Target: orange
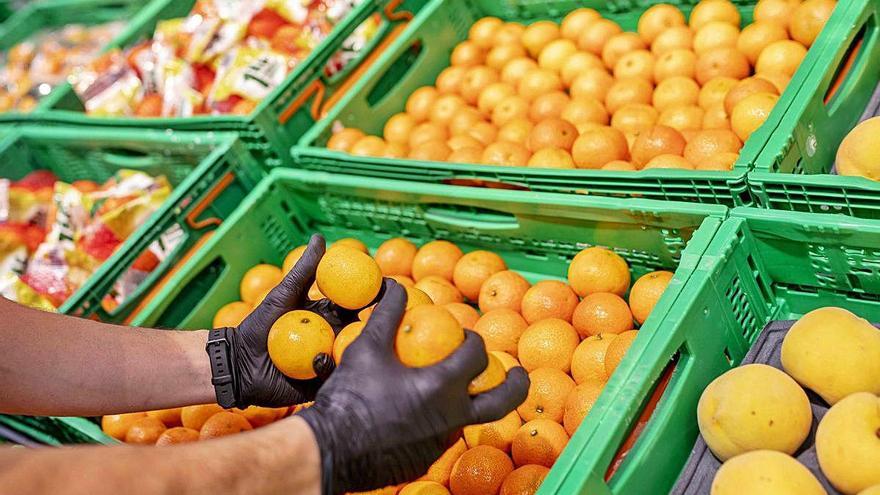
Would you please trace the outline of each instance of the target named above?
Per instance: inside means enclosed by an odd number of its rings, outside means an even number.
[[[588,8],[579,8],[568,13],[561,23],[560,33],[562,37],[576,42],[580,35],[592,22],[601,18],[599,12],[594,9]]]
[[[592,52],[593,54],[600,55],[605,45],[610,38],[623,31],[619,25],[613,21],[603,18],[599,18],[588,24],[578,37],[577,44],[578,48],[585,51]]]
[[[464,332],[456,319],[445,309],[439,306],[431,305],[419,305],[408,310],[401,321],[395,341],[395,350],[400,361],[405,365],[411,367],[421,367],[433,365],[441,361],[451,354],[464,341]]]
[[[520,95],[513,95],[507,97],[500,101],[492,111],[491,120],[493,124],[500,127],[510,122],[520,118],[527,118],[529,110],[529,102]]]
[[[218,404],[205,404],[201,405],[187,406],[182,408],[181,413],[181,421],[183,426],[195,430],[200,430],[206,421],[215,414],[224,411]]]
[[[710,107],[723,102],[727,94],[739,81],[733,78],[721,76],[712,79],[704,83],[699,95],[698,103],[702,108],[707,109]]]
[[[739,157],[739,153],[727,152],[721,152],[711,156],[705,161],[695,165],[698,170],[704,170],[727,171],[732,170]]]
[[[598,69],[605,70],[602,60],[597,56],[591,53],[580,51],[568,55],[559,71],[563,84],[566,88],[570,88],[577,77],[591,69]]]
[[[452,314],[455,319],[460,323],[463,328],[469,329],[473,329],[480,318],[479,313],[470,305],[460,302],[445,303],[443,307]]]
[[[697,81],[701,84],[705,84],[712,79],[718,77],[728,77],[739,80],[747,77],[750,73],[750,66],[748,60],[744,55],[734,48],[717,48],[705,52],[698,56],[697,62],[695,68],[695,73]],[[720,2],[722,0],[712,0]]]
[[[684,157],[689,161],[698,165],[709,157],[721,152],[738,152],[742,146],[742,142],[739,139],[732,131],[724,129],[719,129],[715,130],[704,130],[697,133],[687,144],[684,151]]]
[[[525,421],[542,418],[561,423],[563,416],[563,404],[570,391],[575,387],[575,383],[568,374],[555,368],[536,368],[529,373],[530,384],[527,397],[523,403],[516,408],[520,417]]]
[[[443,70],[437,77],[435,81],[435,86],[440,94],[456,94],[459,92],[463,78],[467,71],[467,67],[457,66],[450,66]]]
[[[465,75],[460,88],[460,92],[465,102],[471,105],[477,104],[480,93],[491,84],[499,81],[499,73],[494,69],[483,66],[476,66],[469,69]]]
[[[473,123],[465,135],[467,135],[474,138],[484,145],[488,145],[497,139],[498,130],[496,126],[484,121]]]
[[[653,105],[658,111],[662,111],[673,106],[682,105],[692,105],[698,102],[700,87],[694,80],[686,77],[676,76],[666,79],[658,84],[653,93],[652,99]]]
[[[529,464],[536,464],[550,468],[568,443],[569,438],[563,427],[559,423],[546,419],[536,419],[523,424],[515,435],[511,450],[513,460],[517,466],[523,466]]]
[[[484,63],[486,54],[486,51],[476,43],[472,41],[463,41],[456,46],[451,53],[450,60],[451,65],[456,66],[473,67]]]
[[[233,327],[237,327],[253,310],[253,306],[247,303],[236,301],[222,306],[213,317],[212,328]]]
[[[643,324],[662,295],[674,275],[668,271],[655,271],[642,276],[633,285],[629,297],[629,302],[632,309],[632,314],[640,325]]]
[[[877,137],[880,126],[880,118],[874,117],[858,124],[843,138],[836,155],[838,174],[846,176],[860,176],[875,180],[880,179],[877,169],[878,162]]]
[[[728,0],[706,0],[698,3],[691,12],[689,22],[691,29],[698,30],[705,25],[713,21],[721,21],[726,22],[738,28],[740,27],[741,17],[739,12],[735,5]]]
[[[521,306],[521,311],[524,318],[529,324],[548,318],[556,318],[571,322],[572,314],[578,303],[578,297],[567,285],[562,282],[551,280],[545,280],[534,285],[524,294]]]
[[[390,158],[404,158],[409,154],[408,145],[404,144],[396,143],[386,143],[384,151],[381,157]]]
[[[327,142],[327,148],[333,150],[348,152],[354,144],[356,142],[365,135],[361,130],[354,128],[346,128],[334,133]]]
[[[794,74],[807,53],[806,47],[798,42],[790,40],[782,40],[771,43],[761,52],[755,65],[755,72],[760,73],[771,72],[782,73],[790,77]]]
[[[482,284],[478,298],[479,306],[481,312],[486,313],[492,310],[497,309],[504,308],[519,312],[521,307],[521,302],[525,292],[529,289],[530,285],[522,276],[515,272],[509,270],[505,270],[492,275]]]
[[[489,353],[497,357],[504,367],[505,371],[509,371],[511,368],[521,366],[518,360],[507,352],[497,351],[489,351]]]
[[[587,169],[597,169],[614,160],[627,160],[629,156],[628,146],[625,137],[622,132],[614,128],[605,126],[587,130],[579,136],[572,146],[572,156],[577,167]]]
[[[387,277],[394,280],[404,287],[409,288],[414,288],[415,282],[411,277],[403,275],[391,275]]]
[[[145,415],[159,419],[166,427],[181,426],[181,408],[171,408],[165,409],[151,411],[147,411]]]
[[[687,130],[694,131],[700,130],[703,126],[704,117],[706,112],[700,107],[696,105],[676,105],[665,109],[660,115],[657,121],[658,124],[670,127],[680,132]]]
[[[253,428],[243,416],[232,412],[224,411],[215,414],[208,419],[201,428],[199,436],[200,440],[204,440],[252,430]]]
[[[623,106],[615,112],[611,120],[611,127],[629,135],[637,135],[652,128],[657,122],[659,118],[659,114],[658,110],[648,104],[640,103],[631,103]]]
[[[466,298],[472,301],[477,301],[483,284],[491,275],[508,269],[502,258],[496,254],[485,250],[477,250],[463,255],[457,262],[454,268],[452,280],[456,286]]]
[[[538,69],[533,69],[526,73],[519,82],[517,86],[518,95],[530,101],[543,94],[554,91],[558,91],[563,89],[562,83],[558,73],[552,70],[538,67]]]
[[[764,21],[758,21],[745,27],[740,34],[737,40],[736,48],[746,56],[752,65],[756,64],[758,58],[761,52],[769,45],[774,42],[788,39],[787,33],[784,27],[776,23]]]
[[[604,103],[609,89],[614,82],[614,78],[605,70],[601,68],[592,68],[575,77],[569,88],[569,92],[572,98],[576,99],[584,97],[594,98],[599,101]]]
[[[448,485],[450,474],[455,463],[458,459],[468,448],[464,438],[459,438],[456,442],[439,457],[428,469],[427,473],[419,479],[422,480],[428,480],[436,482],[442,485]]]
[[[614,160],[616,161],[609,162],[602,166],[600,170],[617,171],[635,171],[637,170],[634,165],[627,161],[621,160]]]
[[[411,115],[404,113],[399,113],[392,116],[386,123],[383,130],[383,135],[386,141],[390,143],[407,144],[409,140],[409,136],[417,124],[416,120]]]
[[[436,124],[447,126],[454,116],[458,114],[460,109],[465,106],[464,101],[461,96],[454,94],[447,94],[438,96],[431,108],[429,116],[430,121]],[[473,68],[468,70],[466,77],[473,71],[480,68]],[[414,130],[415,126],[414,124],[410,131]]]
[[[282,315],[270,328],[267,345],[269,355],[273,363],[284,375],[296,379],[304,380],[317,377],[313,368],[313,362],[319,353],[332,354],[335,335],[328,322],[320,316],[312,312],[303,310],[295,310]]]
[[[450,493],[444,485],[431,481],[415,481],[417,482],[410,483],[404,486],[396,495],[449,495]]]
[[[627,54],[634,51],[647,49],[647,45],[638,34],[630,32],[622,32],[611,37],[606,43],[602,51],[602,60],[609,69],[613,69],[622,58]]]
[[[571,154],[566,150],[553,147],[548,147],[535,152],[531,157],[527,163],[527,167],[540,168],[571,169],[576,168]]]
[[[538,63],[539,67],[559,72],[567,58],[578,51],[577,47],[573,41],[566,39],[557,39],[547,44],[541,51],[538,57]]]
[[[494,46],[497,46],[511,44],[521,44],[521,37],[525,30],[525,26],[516,22],[506,22],[497,30],[494,36],[493,41]]]
[[[519,44],[506,44],[493,47],[489,51],[486,58],[486,65],[500,72],[509,62],[515,59],[527,56],[525,48]]]
[[[457,135],[450,138],[446,143],[453,152],[459,151],[464,149],[473,148],[477,149],[481,154],[483,147],[483,143],[470,135]]]
[[[342,238],[330,244],[327,249],[331,249],[342,246],[346,246],[355,249],[364,253],[369,254],[367,246],[361,241],[355,238]]]
[[[499,495],[534,495],[549,472],[549,468],[538,465],[529,464],[517,468],[505,478],[500,490]]]
[[[287,274],[295,265],[305,251],[307,247],[306,245],[301,245],[288,252],[282,264],[282,273]]]
[[[453,466],[449,482],[449,486],[453,495],[476,495],[497,494],[504,479],[514,468],[510,458],[502,450],[486,445],[479,445],[463,453]]]
[[[725,110],[728,114],[732,113],[734,107],[741,101],[752,94],[764,92],[772,94],[778,94],[778,91],[773,84],[757,76],[753,76],[742,80],[730,90],[725,98],[724,103]]]
[[[357,313],[358,320],[362,322],[368,321],[372,313],[375,308],[374,304],[363,309]]]
[[[613,73],[614,77],[619,79],[636,77],[652,82],[654,73],[655,59],[654,55],[649,51],[645,49],[631,51],[624,54],[613,68]]]
[[[515,88],[510,84],[503,82],[495,82],[485,87],[481,92],[477,100],[477,109],[485,115],[491,115],[495,107],[503,100],[508,97],[516,94]],[[452,134],[456,134],[455,129]]]
[[[657,36],[651,44],[651,49],[653,53],[659,57],[669,51],[676,49],[682,49],[691,50],[693,46],[693,33],[689,27],[684,25],[680,26],[675,26],[665,30],[657,35]]]
[[[786,29],[789,27],[790,19],[793,17],[796,7],[800,5],[802,0],[759,0],[755,7],[753,16],[756,22],[769,22],[774,23]]]
[[[156,446],[164,446],[182,443],[194,442],[199,440],[199,432],[190,428],[180,427],[174,427],[166,430],[159,436],[155,443]]]
[[[467,390],[471,396],[475,396],[493,389],[503,383],[506,377],[506,372],[500,360],[494,355],[488,354],[488,363],[485,369],[469,383]]]
[[[526,371],[532,371],[538,368],[545,367],[556,368],[567,373],[570,369],[571,357],[580,340],[577,333],[571,325],[563,319],[549,318],[531,324],[520,336],[517,349],[517,357]]]
[[[561,112],[560,117],[574,125],[580,131],[579,125],[591,123],[606,126],[609,122],[609,116],[602,103],[595,98],[582,96],[571,101]]]
[[[487,146],[484,150],[481,159],[481,163],[492,165],[511,166],[525,166],[531,155],[527,148],[517,143],[513,143],[500,141],[501,142],[495,142]]]
[[[608,292],[623,296],[630,286],[630,273],[628,264],[621,256],[607,249],[600,247],[590,247],[579,252],[573,259],[569,266],[568,273],[569,284],[578,296],[584,297],[595,292]]]
[[[254,303],[260,295],[266,291],[270,290],[279,284],[283,277],[281,270],[276,266],[265,264],[259,264],[248,270],[243,277],[240,283],[240,292],[242,299],[245,303]]]
[[[738,102],[731,113],[731,128],[742,141],[746,141],[750,135],[762,125],[769,116],[779,97],[775,94],[763,92],[759,92],[751,95]]]
[[[573,315],[572,322],[574,327],[582,338],[603,334],[617,334],[633,328],[633,316],[628,305],[619,295],[610,293],[594,293],[585,297],[577,306]]]
[[[345,350],[361,333],[365,325],[365,321],[357,321],[347,325],[337,334],[333,345],[332,356],[335,363],[340,363]]]
[[[723,103],[716,104],[706,109],[703,115],[702,126],[702,130],[729,130],[730,128],[729,115],[725,109]]]
[[[659,4],[652,6],[644,11],[638,20],[637,29],[638,33],[645,42],[649,44],[653,42],[661,33],[671,28],[685,25],[685,19],[684,15],[677,7],[667,4]]]
[[[435,305],[443,305],[448,303],[463,302],[464,299],[460,291],[450,282],[444,278],[436,275],[432,275],[421,278],[415,285],[415,288],[420,290],[429,296]]]
[[[521,41],[531,57],[537,58],[545,46],[560,37],[560,30],[558,25],[550,21],[537,21],[527,26],[523,32],[521,37]]]
[[[683,153],[686,143],[684,138],[679,131],[667,126],[658,125],[642,133],[638,136],[631,149],[632,163],[637,167],[642,167],[655,157],[660,155],[667,154],[680,155]]]
[[[590,381],[598,383],[604,383],[606,379],[605,370],[605,355],[608,347],[612,341],[616,338],[617,334],[597,334],[585,338],[577,347],[572,357],[571,374],[577,384],[581,384]]]
[[[405,287],[408,299],[407,298],[406,310],[408,310],[418,306],[425,305],[432,305],[433,303],[429,296],[419,289],[412,287]]]
[[[635,78],[617,79],[609,88],[605,98],[605,104],[609,113],[613,114],[619,109],[626,104],[633,103],[639,103],[650,104],[652,100],[653,86],[650,82],[642,78],[634,77]]]
[[[785,90],[789,82],[790,82],[791,76],[783,73],[777,72],[762,72],[760,73],[756,73],[756,76],[766,80],[772,83],[777,89],[780,94]]]
[[[737,48],[738,39],[740,34],[739,28],[722,21],[711,21],[695,32],[693,40],[693,50],[698,56],[713,49],[728,48]]]
[[[126,433],[124,441],[129,444],[150,445],[154,445],[160,436],[167,428],[160,420],[154,417],[147,416],[136,420],[131,424]]]
[[[614,371],[617,367],[628,349],[637,336],[637,330],[631,330],[619,334],[617,338],[612,340],[606,351],[605,358],[605,365],[606,379],[610,378]]]
[[[662,154],[653,158],[647,163],[644,165],[643,169],[654,169],[658,168],[671,169],[684,169],[691,170],[696,167],[689,161],[680,155],[672,154]]]
[[[409,142],[409,146],[412,151],[416,149],[425,143],[433,141],[446,141],[449,137],[448,132],[445,126],[434,122],[424,122],[417,125],[413,130],[410,136]]]
[[[476,21],[470,28],[468,34],[468,38],[482,48],[487,49],[493,47],[493,40],[499,29],[505,23],[497,17],[485,17]]]
[[[375,260],[365,253],[347,246],[339,246],[328,250],[318,264],[316,272],[316,280],[319,290],[330,300],[346,309],[360,309],[371,303],[378,294],[382,284],[382,272]]]
[[[578,137],[578,132],[575,126],[565,120],[558,118],[548,118],[536,124],[532,129],[529,135],[528,142],[528,148],[533,152],[550,147],[570,150],[573,143]]]
[[[453,280],[453,274],[455,266],[458,261],[463,255],[462,251],[454,244],[448,241],[442,240],[436,240],[427,243],[418,250],[413,260],[412,267],[412,276],[416,282],[430,275],[437,275],[449,281]]]
[[[256,406],[250,406],[244,409],[234,408],[232,411],[243,416],[253,428],[258,428],[274,422],[278,417],[278,412],[276,409]]]
[[[380,245],[376,251],[374,259],[379,267],[382,274],[386,276],[395,275],[402,275],[409,276],[412,272],[412,263],[417,251],[417,247],[410,241],[404,238],[399,237],[387,240]]]
[[[680,77],[692,79],[695,77],[697,58],[696,54],[692,51],[688,49],[672,49],[659,56],[654,66],[653,78],[658,83],[674,77]]]
[[[425,86],[417,89],[409,96],[405,105],[405,111],[419,122],[422,122],[428,119],[429,114],[431,107],[439,94],[436,88],[429,86]]]
[[[147,417],[146,413],[140,412],[132,413],[109,415],[102,416],[101,427],[103,432],[109,436],[121,441],[124,440],[127,432],[132,425],[139,420]]]
[[[497,136],[498,140],[510,142],[526,142],[529,134],[534,125],[530,120],[524,117],[517,117],[507,122],[499,128]]]
[[[565,430],[569,435],[573,435],[593,406],[601,393],[604,382],[596,381],[587,381],[575,387],[565,400],[563,424]]]
[[[386,150],[386,143],[380,138],[376,136],[364,136],[355,143],[349,151],[352,155],[370,157],[379,157],[383,156]]]
[[[525,74],[534,69],[538,68],[537,62],[531,59],[524,57],[520,57],[510,61],[502,68],[500,73],[501,81],[516,86]]]
[[[830,17],[837,4],[836,0],[806,0],[795,9],[790,21],[789,29],[791,38],[808,47],[811,46]]]
[[[537,97],[531,102],[529,110],[529,118],[534,122],[539,122],[546,119],[555,118],[559,118],[563,110],[570,102],[570,98],[564,91],[555,91],[550,93],[546,93]]]
[[[487,351],[500,351],[508,353],[515,358],[517,354],[517,348],[520,336],[528,328],[528,324],[517,311],[505,308],[499,308],[484,312],[472,329],[483,338]]]

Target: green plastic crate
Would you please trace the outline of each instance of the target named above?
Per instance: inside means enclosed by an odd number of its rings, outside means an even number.
[[[621,364],[633,373],[616,372],[573,440],[584,447],[580,450],[568,449],[557,462],[569,469],[551,473],[540,493],[639,494],[668,493],[685,464],[698,433],[695,405],[708,382],[739,363],[767,321],[793,319],[822,306],[842,306],[872,321],[880,320],[880,265],[876,262],[880,246],[880,224],[859,219],[736,207],[720,228],[670,311],[649,342],[637,340]],[[652,416],[614,476],[606,483],[605,473],[650,390],[668,364],[675,367],[668,385]]]
[[[846,6],[846,13],[839,6],[819,41],[823,41],[822,50],[809,55],[812,71],[758,159],[748,178],[749,185],[757,204],[764,208],[817,213],[838,213],[863,218],[880,219],[880,184],[865,178],[830,175],[840,142],[859,120],[880,80],[880,2],[873,0],[854,0],[840,3]]]
[[[132,18],[144,7],[145,2],[136,0],[47,0],[38,2],[31,2],[10,16],[0,27],[0,50],[5,51],[45,29],[57,29],[72,23],[91,25]],[[50,94],[40,100],[34,111],[49,109],[64,90],[64,86],[59,86],[54,88]],[[14,119],[22,114],[11,112],[4,117]]]
[[[104,433],[96,422],[85,418],[71,417],[39,417],[0,415],[0,425],[9,429],[33,443],[54,446],[70,444],[105,444],[110,445],[120,443]]]
[[[765,124],[746,143],[732,172],[661,170],[623,172],[537,169],[359,157],[327,150],[325,146],[335,121],[364,129],[368,133],[380,135],[385,121],[393,114],[402,111],[407,97],[420,86],[433,84],[437,75],[448,65],[449,54],[455,45],[466,38],[469,27],[481,17],[492,15],[506,20],[527,23],[542,19],[560,20],[567,13],[579,7],[594,7],[629,31],[635,30],[639,16],[652,1],[545,1],[541,2],[521,1],[433,0],[415,17],[406,30],[328,116],[309,131],[291,151],[299,167],[323,171],[349,173],[377,177],[437,182],[477,181],[503,184],[531,190],[622,197],[702,202],[730,206],[752,204],[745,176],[808,71],[799,70]],[[745,23],[750,21],[755,1],[737,1]],[[688,13],[696,1],[676,2]]]
[[[399,4],[400,0],[364,0],[352,10],[311,53],[290,72],[285,80],[260,102],[250,115],[206,115],[181,118],[146,118],[96,117],[86,115],[81,102],[69,84],[61,87],[50,103],[51,110],[40,112],[32,117],[45,125],[84,125],[102,127],[126,127],[194,131],[233,131],[238,133],[251,153],[268,168],[291,163],[288,150],[317,119],[314,110],[338,91],[344,88],[345,83],[394,30],[408,16],[401,11],[388,12]],[[128,47],[151,36],[158,20],[186,16],[195,0],[155,0],[130,23],[128,29],[113,43],[113,47]],[[324,71],[326,64],[337,52],[346,38],[366,19],[377,13],[383,15],[380,30],[358,57],[333,76],[327,76]],[[417,9],[424,0],[409,0],[402,5],[402,9]]]
[[[124,322],[170,270],[235,208],[262,176],[262,172],[233,133],[172,133],[149,130],[114,129],[110,130],[49,128],[22,126],[9,132],[0,142],[0,176],[15,180],[36,169],[49,169],[63,182],[86,179],[102,182],[124,167],[155,175],[164,174],[175,188],[170,197],[58,310],[63,313],[91,317],[110,322]],[[124,303],[110,311],[104,309],[100,302],[113,288],[114,283],[131,267],[137,257],[155,242],[160,242],[168,255]]]

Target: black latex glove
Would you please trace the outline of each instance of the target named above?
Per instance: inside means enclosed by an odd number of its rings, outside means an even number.
[[[313,366],[318,378],[304,381],[292,379],[282,374],[270,360],[267,347],[268,334],[271,327],[279,317],[290,311],[304,309],[317,313],[330,323],[336,333],[349,323],[357,320],[357,311],[346,310],[325,299],[318,301],[309,301],[307,296],[309,289],[314,282],[317,266],[325,252],[325,241],[321,235],[313,235],[305,252],[278,286],[273,289],[259,306],[232,332],[231,353],[236,406],[242,408],[252,405],[271,407],[287,406],[313,400],[318,389],[335,368],[334,362],[329,355],[322,353],[315,357]]]
[[[499,420],[526,399],[529,383],[528,376],[521,367],[511,368],[503,385],[472,398],[467,391],[468,383],[486,368],[488,359],[483,341],[476,333],[467,330],[465,341],[446,359],[435,365],[422,368],[410,368],[403,365],[394,354],[394,341],[406,304],[406,291],[393,280],[385,280],[385,293],[361,334],[346,350],[345,359],[319,391],[313,406],[299,413],[314,431],[322,459],[322,492],[327,495],[347,492],[368,490],[415,479],[425,473],[430,465],[454,442],[463,426]]]

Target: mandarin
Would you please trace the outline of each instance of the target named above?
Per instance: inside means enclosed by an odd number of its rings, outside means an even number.
[[[757,76],[753,76],[742,80],[729,91],[725,97],[724,104],[725,111],[729,114],[733,113],[734,106],[745,98],[754,94],[763,92],[773,94],[779,94],[775,86],[768,81]]]
[[[384,276],[399,275],[410,276],[412,272],[412,264],[418,249],[412,242],[402,237],[390,239],[382,243],[376,251],[374,258],[381,271]]]
[[[383,129],[383,135],[386,141],[390,143],[407,144],[411,133],[417,124],[416,119],[407,113],[398,113],[389,118]]]
[[[442,485],[448,485],[450,474],[455,463],[458,459],[468,448],[464,438],[459,438],[456,442],[443,453],[428,469],[426,474],[418,479],[423,480],[428,480],[436,482]]]
[[[452,314],[455,319],[460,323],[463,328],[469,329],[473,329],[480,318],[480,316],[476,309],[465,303],[459,302],[445,303],[443,307]]]
[[[577,167],[585,169],[597,169],[612,161],[629,159],[629,151],[626,138],[622,132],[611,127],[604,126],[586,130],[575,141],[572,146],[572,157]]]
[[[348,152],[355,143],[356,142],[365,135],[360,129],[352,128],[344,128],[339,131],[334,133],[329,139],[327,143],[327,148],[332,150]]]
[[[616,23],[610,19],[600,18],[588,24],[578,37],[577,46],[582,50],[590,52],[596,55],[601,55],[603,49],[608,40],[615,35],[623,32],[622,28]]]
[[[482,284],[478,298],[478,305],[481,312],[486,313],[492,310],[504,308],[519,312],[521,308],[522,299],[525,293],[532,285],[516,272],[505,270],[493,274]]]
[[[437,77],[435,81],[435,86],[440,94],[457,94],[461,86],[461,83],[467,71],[467,67],[457,66],[450,66],[443,70]]]
[[[457,262],[454,268],[452,279],[455,285],[467,299],[474,301],[478,300],[481,288],[485,281],[494,274],[508,269],[502,258],[496,254],[485,250],[477,250],[463,255]]]
[[[630,32],[622,32],[611,37],[606,43],[602,51],[602,61],[608,69],[613,69],[624,55],[633,51],[646,49],[647,45],[638,34]]]
[[[684,151],[684,157],[692,163],[699,164],[711,156],[721,152],[739,152],[742,146],[742,142],[731,130],[721,129],[710,130],[699,131],[687,144]]]
[[[504,480],[500,489],[499,495],[534,495],[549,472],[549,468],[540,465],[528,464],[514,469]]]
[[[137,412],[131,413],[108,415],[103,416],[101,422],[102,431],[106,434],[118,440],[123,441],[129,428],[137,421],[148,416],[143,412]]]
[[[245,273],[240,282],[240,295],[245,303],[253,304],[262,293],[273,288],[279,284],[283,278],[283,274],[279,268],[273,265],[265,264],[258,264],[251,268]]]
[[[588,8],[579,8],[572,11],[563,18],[560,27],[560,33],[562,37],[574,41],[578,39],[580,35],[592,22],[601,18],[599,12],[594,9]]]
[[[636,330],[630,330],[617,335],[617,338],[613,339],[606,349],[605,358],[605,366],[606,380],[610,378],[622,360],[624,356],[636,338],[638,333]]]
[[[574,161],[570,153],[566,150],[553,147],[549,147],[541,149],[533,154],[527,163],[527,167],[538,168],[571,169],[576,169]]]
[[[481,316],[472,329],[483,338],[487,351],[499,351],[509,353],[514,359],[517,355],[518,343],[521,335],[528,328],[528,324],[518,312],[507,308],[499,308],[487,311]]]
[[[253,306],[247,303],[240,301],[236,301],[222,306],[215,314],[212,321],[212,328],[233,327],[237,327],[253,310]]]
[[[135,420],[130,426],[126,432],[124,440],[127,444],[150,445],[154,445],[158,439],[166,430],[166,426],[158,418],[147,416]]]
[[[549,118],[537,123],[530,132],[528,140],[528,147],[530,151],[535,152],[541,149],[550,147],[570,150],[574,142],[578,137],[578,132],[576,127],[567,121],[559,118]]]
[[[758,92],[746,97],[736,104],[730,115],[731,124],[731,128],[742,141],[746,141],[750,135],[762,125],[766,121],[779,98],[776,94],[764,92]]]
[[[517,143],[499,141],[490,144],[485,148],[481,157],[481,163],[492,165],[509,166],[526,166],[531,154],[527,148]]]
[[[651,44],[651,49],[653,53],[659,57],[669,51],[679,49],[691,50],[693,46],[693,33],[688,26],[675,26],[660,33]]]
[[[651,82],[645,79],[637,77],[631,78],[617,79],[608,89],[605,99],[605,104],[609,113],[613,114],[624,105],[631,103],[637,103],[650,104],[651,102],[654,88]]]
[[[319,290],[329,299],[343,308],[354,310],[363,308],[372,302],[378,294],[382,284],[382,271],[374,259],[362,251],[346,246],[339,246],[328,250],[318,264],[315,277]]]
[[[442,305],[450,303],[458,303],[463,302],[464,298],[459,290],[448,280],[440,276],[435,275],[431,275],[422,278],[415,284],[415,288],[420,290],[429,296],[433,303],[438,305]]]
[[[199,440],[205,440],[252,430],[252,425],[242,415],[227,411],[222,411],[213,415],[205,422],[200,431],[199,436]]]
[[[468,34],[468,38],[479,46],[485,49],[493,47],[495,35],[504,23],[502,20],[496,17],[483,17],[475,22],[469,29]]]
[[[799,42],[791,40],[781,40],[770,44],[762,50],[755,65],[755,73],[781,73],[790,77],[794,75],[807,53],[807,48]]]
[[[563,319],[549,318],[531,324],[521,335],[517,345],[517,357],[524,368],[529,372],[541,367],[556,368],[566,373],[570,370],[571,357],[580,340],[577,333],[571,325]]]
[[[207,420],[215,414],[223,411],[223,408],[216,404],[205,404],[203,405],[186,406],[181,409],[181,422],[184,427],[199,431]]]
[[[408,98],[405,105],[405,111],[419,122],[422,122],[428,119],[431,107],[439,95],[438,90],[431,86],[424,86],[415,90]]]
[[[174,427],[166,430],[159,436],[155,443],[156,446],[164,446],[185,443],[194,442],[199,440],[199,432],[193,429],[184,427]]]
[[[514,467],[509,457],[502,450],[486,445],[479,445],[464,452],[455,463],[450,474],[449,486],[453,495],[482,495],[498,493],[505,477],[513,471]]]
[[[565,401],[564,406],[563,424],[565,430],[569,435],[573,435],[584,419],[592,408],[599,396],[604,386],[604,382],[596,381],[587,381],[575,387],[569,394]]]
[[[303,380],[315,378],[314,361],[319,354],[332,354],[335,335],[331,327],[324,318],[313,312],[302,310],[296,310],[283,314],[271,327],[268,335],[267,344],[268,353],[271,360],[281,373],[291,378]]]
[[[736,6],[728,0],[705,0],[698,3],[691,12],[689,22],[691,29],[698,30],[705,25],[711,22],[716,21],[726,22],[738,28],[740,28],[741,16]]]
[[[542,418],[551,420],[558,423],[562,422],[564,410],[563,406],[566,398],[571,391],[575,387],[575,383],[569,375],[559,369],[542,367],[532,370],[529,374],[530,383],[527,396],[524,402],[517,407],[517,412],[524,422]]]
[[[365,321],[356,321],[345,326],[336,336],[332,350],[332,356],[335,363],[340,363],[343,355],[348,346],[361,334],[365,325]]]
[[[660,115],[657,121],[658,124],[670,127],[680,132],[687,131],[697,131],[702,129],[704,117],[706,112],[700,107],[696,105],[677,105],[665,109]]]
[[[599,292],[587,295],[576,307],[572,317],[572,324],[582,338],[608,333],[617,334],[633,328],[633,315],[629,307],[622,297],[616,294]]]
[[[590,381],[600,383],[604,383],[607,378],[605,371],[605,356],[609,345],[616,338],[617,334],[598,334],[585,338],[576,348],[572,358],[571,374],[577,384],[581,384]]]
[[[574,310],[578,303],[578,298],[572,289],[562,282],[553,280],[544,280],[535,284],[524,294],[521,305],[521,312],[526,322],[530,324],[548,318],[557,318],[570,322]]]
[[[697,81],[702,85],[717,77],[727,77],[739,80],[749,76],[751,69],[748,60],[744,55],[734,48],[715,48],[707,51],[698,56],[697,62],[695,68],[695,73]]]
[[[568,105],[571,99],[564,91],[555,91],[553,92],[544,94],[537,97],[531,102],[529,110],[529,118],[534,122],[539,123],[547,119],[559,118],[564,110]]]
[[[648,317],[665,290],[674,275],[668,271],[656,271],[644,275],[635,282],[630,291],[629,302],[633,317],[641,326]]]
[[[654,71],[653,75],[655,82],[660,83],[670,78],[681,77],[692,79],[695,77],[696,70],[697,56],[694,52],[688,49],[672,49],[659,56],[654,66]]]
[[[654,55],[649,51],[645,49],[641,49],[628,52],[622,55],[613,68],[613,76],[618,79],[635,78],[641,78],[653,83],[654,68],[656,63]]]
[[[546,419],[535,419],[522,425],[515,435],[511,448],[512,458],[517,466],[523,466],[529,464],[537,464],[550,468],[567,444],[569,437],[563,427],[557,422]]]
[[[630,287],[630,273],[628,264],[621,256],[607,249],[600,247],[590,247],[582,250],[573,258],[569,266],[567,275],[569,284],[578,296],[584,297],[590,294],[598,292],[608,292],[623,296]]]
[[[417,252],[413,259],[412,268],[412,276],[416,282],[427,276],[436,275],[441,277],[449,281],[453,281],[453,273],[456,264],[463,255],[463,253],[460,248],[451,242],[443,240],[434,240],[423,245]]]
[[[837,4],[836,0],[805,0],[803,3],[796,7],[790,20],[789,31],[793,39],[808,47],[812,45],[831,16],[833,11]]]
[[[757,21],[745,27],[740,34],[737,40],[736,48],[746,56],[751,64],[755,65],[761,52],[768,46],[777,41],[789,39],[785,28],[776,23],[764,21]]]
[[[433,365],[441,361],[451,354],[464,340],[464,332],[461,326],[449,311],[440,306],[430,305],[420,305],[407,310],[401,322],[395,340],[395,351],[398,357],[403,364],[410,367],[421,367]]]

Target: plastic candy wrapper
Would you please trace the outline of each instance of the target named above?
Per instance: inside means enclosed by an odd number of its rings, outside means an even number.
[[[0,60],[0,111],[31,111],[37,104],[39,99],[49,94],[54,87],[65,82],[68,76],[97,57],[102,49],[120,33],[126,24],[122,20],[99,25],[89,26],[78,24],[72,24],[56,30],[43,31],[12,47]]]

